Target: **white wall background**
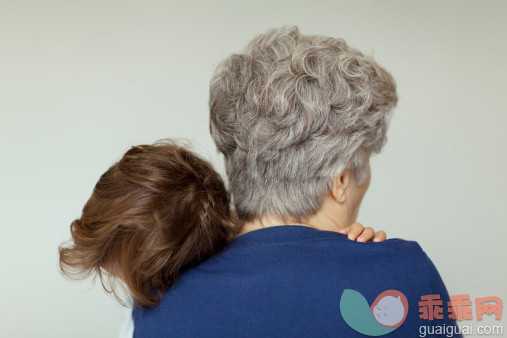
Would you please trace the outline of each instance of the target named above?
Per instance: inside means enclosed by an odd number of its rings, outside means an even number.
[[[228,54],[239,51],[250,39],[272,27],[296,24],[304,34],[320,34],[346,38],[348,44],[374,56],[397,80],[400,97],[384,152],[372,160],[373,180],[357,220],[387,232],[388,236],[417,240],[437,265],[451,294],[468,293],[472,298],[496,295],[507,301],[506,248],[506,157],[507,1],[184,1],[48,1],[0,0],[0,241],[1,281],[0,337],[115,337],[121,322],[120,309],[115,300],[90,282],[68,283],[57,271],[57,245],[69,237],[69,223],[78,216],[99,176],[133,144],[150,143],[163,137],[184,137],[193,140],[196,150],[224,171],[208,132],[208,83],[215,65]]]

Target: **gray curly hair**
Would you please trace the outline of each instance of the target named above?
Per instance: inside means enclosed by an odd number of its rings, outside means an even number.
[[[249,221],[264,215],[276,216],[284,220],[300,222],[317,212],[330,189],[333,179],[346,168],[351,168],[359,185],[369,177],[369,154],[380,152],[385,142],[390,113],[397,103],[396,83],[391,75],[370,58],[348,46],[343,39],[320,36],[302,36],[297,27],[284,27],[270,30],[253,39],[243,53],[230,55],[218,67],[210,84],[210,123],[211,135],[218,149],[225,157],[225,166],[236,211],[240,219]]]

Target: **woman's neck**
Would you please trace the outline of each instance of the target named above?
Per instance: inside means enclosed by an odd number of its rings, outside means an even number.
[[[320,230],[337,231],[348,226],[354,222],[355,218],[350,212],[346,212],[342,209],[340,213],[336,208],[328,208],[325,204],[318,212],[300,222],[293,221],[285,222],[280,218],[268,215],[249,221],[243,223],[241,231],[238,236],[246,233],[252,231],[268,227],[288,225],[299,225],[311,227]]]

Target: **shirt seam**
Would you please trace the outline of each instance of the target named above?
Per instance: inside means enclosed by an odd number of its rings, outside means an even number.
[[[334,241],[339,240],[345,243],[350,242],[349,244],[354,242],[358,245],[373,245],[371,244],[380,245],[385,245],[387,241],[381,242],[365,242],[367,243],[353,241],[348,239],[328,238],[312,238],[310,239],[301,240],[295,241],[280,242],[272,243],[263,243],[252,245],[248,245],[243,247],[239,245],[238,246],[234,246],[229,249],[226,246],[226,251],[234,249],[240,249],[244,248],[245,249],[249,248],[262,247],[276,246],[280,246],[288,244],[295,244],[307,242],[322,241]],[[399,239],[391,239],[391,241],[397,240]],[[406,242],[412,242],[411,240]]]

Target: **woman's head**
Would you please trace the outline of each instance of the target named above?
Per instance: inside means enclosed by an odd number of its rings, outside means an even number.
[[[390,113],[397,103],[396,84],[391,75],[371,59],[347,45],[343,39],[302,35],[296,27],[270,30],[252,40],[243,53],[232,55],[221,63],[212,80],[210,90],[210,124],[212,136],[219,150],[224,154],[231,191],[238,216],[245,221],[267,215],[272,215],[283,219],[302,220],[315,213],[331,190],[333,180],[347,168],[353,172],[357,185],[362,185],[369,177],[368,156],[380,152],[386,141],[386,133]]]
[[[174,281],[182,270],[207,258],[223,248],[227,242],[237,231],[229,206],[229,195],[220,176],[210,164],[191,152],[171,141],[166,140],[150,145],[133,146],[123,157],[101,176],[90,198],[84,207],[80,218],[71,223],[72,244],[60,247],[60,266],[63,272],[69,276],[84,277],[95,272],[102,278],[102,271],[106,270],[110,276],[120,278],[128,288],[137,304],[146,307],[154,306],[160,301],[162,294]]]

